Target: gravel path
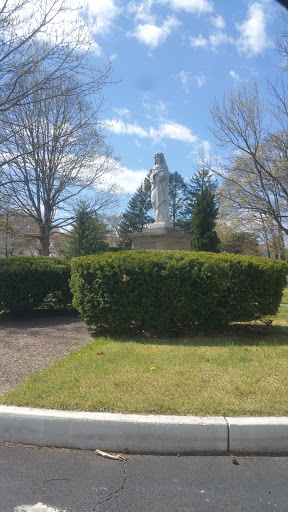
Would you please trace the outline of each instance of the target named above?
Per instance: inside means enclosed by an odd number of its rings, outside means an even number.
[[[85,326],[77,316],[72,314],[50,314],[52,313],[31,317],[14,318],[4,315],[0,315],[0,394],[13,388],[33,372],[43,368],[48,365],[55,359],[60,358],[85,345],[90,342],[93,338],[88,332]]]

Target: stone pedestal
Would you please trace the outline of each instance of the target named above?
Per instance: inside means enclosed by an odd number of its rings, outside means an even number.
[[[169,250],[176,250],[187,251],[191,250],[191,240],[193,239],[193,235],[187,234],[173,228],[171,223],[155,223],[144,229],[142,232],[134,233],[129,235],[132,241],[132,249],[146,249]]]

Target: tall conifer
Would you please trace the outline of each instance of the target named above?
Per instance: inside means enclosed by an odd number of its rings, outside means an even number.
[[[121,241],[119,245],[122,249],[127,249],[131,248],[131,241],[129,238],[129,233],[141,232],[145,226],[153,222],[153,218],[151,215],[152,206],[151,201],[150,182],[148,177],[146,177],[143,184],[138,188],[128,203],[127,209],[123,214],[123,219],[119,226],[119,234]]]
[[[190,214],[192,233],[194,234],[194,238],[192,241],[192,250],[199,251],[218,252],[220,241],[218,236],[215,230],[216,220],[218,213],[218,207],[216,199],[216,184],[212,182],[212,177],[207,169],[202,169],[197,172],[193,178],[190,178],[190,182],[187,187],[186,208],[186,214]]]

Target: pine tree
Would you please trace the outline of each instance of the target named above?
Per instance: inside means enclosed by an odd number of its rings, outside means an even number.
[[[99,252],[107,250],[109,248],[109,244],[106,239],[107,235],[107,227],[99,218],[97,213],[86,201],[81,201],[78,208],[75,211],[75,220],[72,226],[72,229],[67,237],[67,242],[65,247],[63,250],[63,254],[68,258],[86,255],[95,254]]]
[[[207,169],[202,169],[197,171],[193,177],[189,177],[189,182],[186,188],[186,204],[185,209],[186,215],[192,219],[191,214],[197,196],[203,191],[206,186],[211,190],[211,192],[215,193],[217,187],[215,183],[213,183],[211,175]]]
[[[123,219],[119,226],[119,236],[121,240],[119,246],[121,249],[130,249],[132,244],[129,238],[129,233],[133,233],[140,232],[147,225],[154,221],[150,214],[152,208],[151,199],[151,190],[149,178],[146,177],[143,184],[138,188],[128,203],[127,209],[123,214]]]
[[[202,169],[196,173],[194,177],[190,179],[190,183],[187,188],[186,205],[186,214],[190,216],[192,232],[194,234],[194,238],[192,241],[192,250],[199,251],[203,251],[218,252],[220,241],[218,236],[215,230],[216,220],[218,213],[218,208],[215,194],[216,192],[216,186],[212,181],[212,177],[206,169]]]

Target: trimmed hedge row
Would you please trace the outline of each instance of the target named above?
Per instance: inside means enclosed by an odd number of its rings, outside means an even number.
[[[134,250],[112,254],[106,253],[96,256],[81,257],[72,260],[71,288],[74,296],[73,304],[79,311],[83,319],[89,326],[106,325],[113,329],[122,329],[129,326],[134,326],[141,329],[167,329],[197,326],[215,328],[237,321],[249,321],[277,313],[286,281],[286,275],[288,268],[286,263],[264,258],[234,255],[225,253],[219,254],[192,252],[145,250]]]
[[[45,307],[57,308],[67,308],[71,307],[72,301],[72,295],[69,287],[69,283],[71,270],[69,262],[61,258],[20,256],[0,259],[0,310],[15,312],[23,312]]]

